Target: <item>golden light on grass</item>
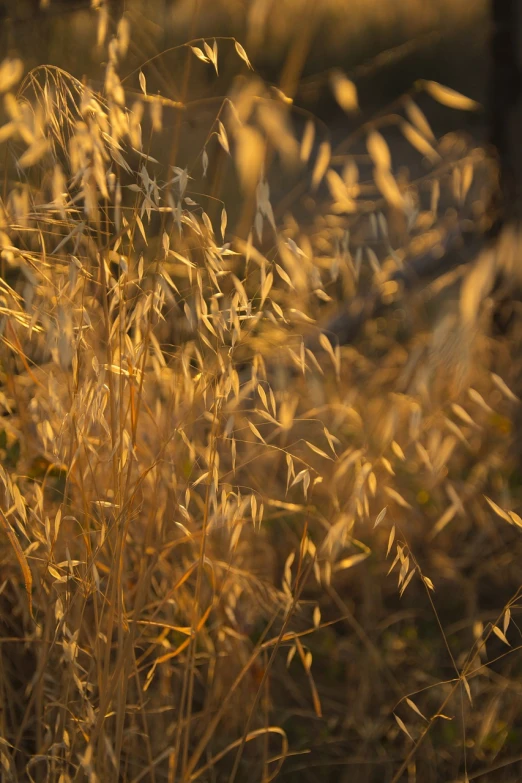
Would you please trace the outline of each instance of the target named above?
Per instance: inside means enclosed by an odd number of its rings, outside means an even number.
[[[273,779],[310,751],[317,754],[323,729],[331,750],[336,730],[388,749],[397,770],[422,736],[458,706],[471,733],[482,731],[477,700],[509,698],[482,669],[486,645],[501,644],[501,656],[515,650],[516,597],[492,611],[464,614],[462,627],[443,628],[437,603],[461,578],[474,602],[476,582],[496,578],[480,548],[494,541],[502,555],[493,562],[516,573],[519,492],[509,484],[507,430],[520,399],[506,347],[483,328],[491,279],[482,256],[452,277],[404,294],[413,248],[443,244],[457,222],[469,227],[471,206],[489,181],[486,161],[467,141],[438,141],[423,112],[406,95],[397,113],[359,128],[336,150],[318,123],[248,74],[252,66],[244,47],[233,39],[192,39],[180,52],[218,77],[228,47],[243,75],[198,136],[190,122],[190,93],[175,101],[151,94],[144,71],[135,72],[135,92],[118,73],[133,32],[125,21],[112,30],[101,2],[97,40],[107,42],[107,76],[99,92],[51,65],[23,74],[18,59],[0,64],[0,83],[8,116],[0,134],[9,161],[0,208],[0,356],[1,554],[5,573],[0,596],[8,627],[0,642],[4,675],[1,760],[8,779],[168,781]],[[327,334],[325,313],[344,307],[360,321],[360,334],[339,344],[343,323]],[[402,130],[421,173],[400,172],[390,127]],[[332,87],[343,110],[353,112],[358,100],[354,82],[337,72]],[[468,100],[437,84],[424,84],[432,98],[458,108],[473,109]],[[482,568],[468,580],[458,547],[469,538]],[[419,643],[415,618],[429,614],[438,642]],[[404,215],[404,246],[393,243],[391,206]],[[292,179],[294,198],[280,211],[281,180]],[[303,220],[301,209],[313,190],[313,211]],[[452,679],[441,682],[440,664],[449,662]],[[467,705],[456,701],[462,687]]]

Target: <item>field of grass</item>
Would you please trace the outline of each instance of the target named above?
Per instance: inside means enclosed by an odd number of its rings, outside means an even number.
[[[520,454],[521,332],[515,304],[509,322],[501,324],[492,300],[482,295],[491,271],[485,252],[431,281],[405,286],[398,273],[424,254],[438,255],[463,232],[480,243],[487,226],[496,168],[484,149],[463,133],[437,138],[420,106],[475,112],[475,102],[432,81],[418,81],[401,99],[371,118],[359,114],[357,86],[339,70],[328,74],[328,88],[356,129],[334,145],[325,124],[291,102],[300,72],[298,46],[289,60],[288,92],[262,82],[242,45],[232,37],[196,39],[178,48],[177,99],[150,93],[144,65],[135,92],[118,76],[134,30],[124,19],[114,26],[100,4],[98,33],[107,66],[100,90],[51,64],[26,72],[19,58],[0,63],[2,191],[0,202],[0,618],[0,757],[4,781],[216,782],[289,781],[423,782],[522,779],[519,600],[522,583]],[[191,102],[192,69],[203,65],[217,76],[222,58],[236,57],[238,76],[225,99]],[[341,346],[338,313],[360,307],[358,334]]]

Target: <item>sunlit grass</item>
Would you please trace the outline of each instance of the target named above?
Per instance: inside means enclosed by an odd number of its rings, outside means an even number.
[[[126,90],[117,73],[131,34],[124,21],[108,44],[107,81],[99,93],[56,67],[40,67],[23,78],[21,62],[8,59],[0,68],[7,122],[0,130],[5,151],[4,192],[0,206],[2,355],[0,400],[4,422],[0,431],[5,631],[2,649],[3,686],[2,763],[12,780],[217,780],[272,779],[285,770],[299,775],[300,754],[322,761],[329,742],[355,757],[379,753],[388,778],[398,781],[426,737],[445,750],[448,774],[462,774],[461,753],[488,764],[508,741],[517,708],[502,683],[515,679],[513,615],[516,609],[519,486],[511,474],[509,446],[518,376],[505,341],[490,338],[487,307],[472,298],[472,263],[405,295],[394,275],[425,249],[443,247],[457,231],[484,231],[493,166],[482,150],[460,136],[437,139],[415,100],[421,90],[445,105],[472,110],[473,102],[432,82],[418,83],[391,108],[332,148],[323,126],[250,73],[248,54],[234,39],[195,40],[179,51],[186,92],[173,102],[147,93],[146,66],[138,76],[141,94]],[[200,141],[190,137],[190,57],[218,72],[221,49],[235,50],[242,79],[219,105]],[[345,302],[376,295],[384,305],[347,347],[321,328]],[[331,89],[345,111],[357,109],[357,89],[347,77],[336,71]],[[482,582],[495,579],[499,601],[481,606]],[[489,678],[485,643],[506,667]],[[278,205],[271,190],[283,178],[290,186]],[[449,612],[457,586],[468,602]],[[411,159],[395,160],[395,150],[408,148]]]

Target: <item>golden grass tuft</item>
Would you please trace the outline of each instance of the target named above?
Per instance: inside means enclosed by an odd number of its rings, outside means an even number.
[[[213,116],[200,141],[184,121],[194,106],[149,95],[143,71],[135,94],[117,76],[130,34],[124,23],[108,42],[106,82],[100,92],[48,65],[23,76],[20,62],[11,60],[0,66],[6,120],[0,131],[5,150],[4,191],[0,204],[1,290],[1,507],[2,705],[0,754],[6,780],[170,781],[322,778],[325,768],[372,768],[366,780],[441,780],[434,754],[441,753],[445,780],[490,767],[508,756],[520,723],[516,698],[520,487],[508,443],[521,383],[509,340],[490,337],[487,304],[458,299],[480,273],[472,263],[406,295],[394,275],[415,255],[444,244],[451,231],[483,231],[492,164],[472,142],[457,135],[438,140],[414,100],[423,84],[333,148],[314,119],[293,108],[290,98],[247,76],[251,64],[243,47],[228,39],[192,41],[180,51],[218,71],[221,47],[235,48],[243,76]],[[385,307],[343,348],[318,327],[345,301],[378,290]],[[339,103],[351,112],[358,95],[347,77],[336,74]],[[429,82],[430,95],[463,108],[464,97]],[[290,184],[281,200],[281,171]],[[410,149],[407,168],[396,156]]]

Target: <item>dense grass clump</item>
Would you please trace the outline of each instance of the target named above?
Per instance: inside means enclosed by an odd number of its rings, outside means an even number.
[[[495,164],[468,138],[456,134],[437,139],[416,99],[421,92],[446,106],[474,111],[474,102],[434,82],[418,83],[389,110],[359,123],[357,86],[338,70],[331,75],[331,91],[356,127],[335,150],[323,125],[254,75],[246,51],[233,39],[192,41],[180,49],[181,101],[148,94],[145,65],[133,89],[118,76],[131,33],[124,20],[108,44],[105,84],[98,91],[54,66],[41,67],[24,76],[20,60],[5,60],[0,69],[4,189],[0,203],[1,290],[0,440],[2,604],[0,751],[5,780],[173,781],[312,780],[470,780],[493,770],[497,780],[517,780],[520,717],[517,609],[521,575],[519,455],[513,452],[520,381],[518,324],[493,336],[490,301],[481,297],[488,256],[474,257],[417,286],[407,276],[413,259],[438,256],[466,235],[479,245],[488,225]],[[222,48],[236,52],[240,74],[225,99],[189,103],[191,62],[218,71]],[[340,346],[343,317],[328,323],[330,314],[359,307],[357,334]]]

